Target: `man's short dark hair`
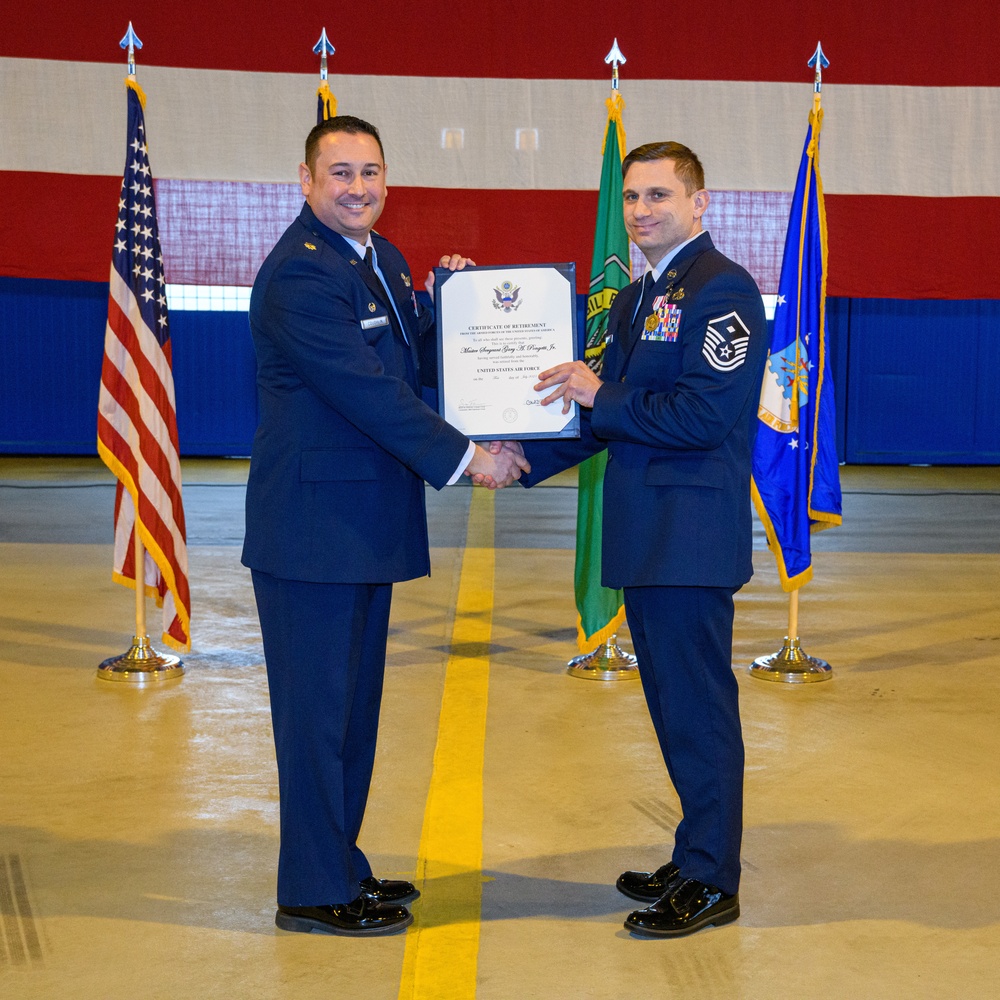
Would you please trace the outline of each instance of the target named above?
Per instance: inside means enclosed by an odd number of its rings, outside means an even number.
[[[646,162],[667,159],[674,161],[674,170],[678,178],[684,182],[686,194],[689,196],[704,188],[704,173],[702,165],[697,156],[689,147],[674,141],[648,143],[638,147],[629,152],[622,162],[622,176],[624,180],[630,166],[636,162]]]
[[[305,162],[312,174],[318,154],[320,140],[325,135],[338,132],[342,132],[350,134],[365,134],[374,138],[378,145],[384,163],[385,159],[384,150],[378,129],[367,121],[350,115],[342,115],[329,118],[313,127],[307,137],[305,144]]]

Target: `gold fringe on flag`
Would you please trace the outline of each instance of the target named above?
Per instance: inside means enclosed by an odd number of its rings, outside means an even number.
[[[322,104],[324,121],[336,116],[337,112],[337,102],[335,97],[328,87],[328,81],[323,80],[317,90],[317,98]]]
[[[620,154],[624,155],[626,139],[622,116],[625,105],[624,100],[619,91],[615,91],[606,101],[609,119],[615,122]],[[606,147],[606,133],[605,139],[602,143],[602,156]]]
[[[581,617],[578,613],[577,620],[578,647],[583,653],[592,650],[605,643],[617,633],[625,620],[625,609],[622,605],[613,618],[602,628],[588,636],[583,628]]]

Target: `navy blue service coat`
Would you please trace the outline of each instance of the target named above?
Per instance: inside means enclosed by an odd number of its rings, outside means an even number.
[[[583,410],[581,439],[525,446],[533,470],[519,481],[528,487],[606,447],[609,462],[605,476],[602,566],[604,586],[741,586],[752,576],[750,475],[758,398],[768,344],[763,304],[755,282],[745,270],[716,250],[707,232],[680,250],[653,289],[656,296],[667,294],[680,315],[676,339],[646,339],[634,332],[632,319],[643,284],[638,280],[621,291],[612,305],[602,379],[592,411]]]
[[[428,574],[429,560],[423,481],[439,489],[449,481],[465,455],[470,441],[420,400],[420,383],[435,377],[433,315],[417,306],[407,262],[392,244],[373,233],[372,240],[393,300],[351,244],[319,222],[307,204],[264,262],[251,295],[250,324],[257,358],[260,423],[254,440],[246,502],[246,536],[242,559],[252,572],[265,655],[278,770],[281,831],[277,886],[278,903],[289,906],[344,905],[359,895],[361,881],[372,876],[371,866],[358,844],[374,762],[392,583]]]
[[[409,343],[404,340],[395,314],[377,277],[368,272],[349,243],[319,222],[307,204],[264,262],[255,282],[250,305],[250,323],[257,359],[260,420],[254,441],[247,495],[243,564],[281,578],[317,582],[388,583],[427,575],[429,567],[423,481],[439,489],[448,482],[468,448],[469,440],[420,400],[420,383],[435,381],[433,313],[417,306],[407,261],[389,241],[372,233],[380,268],[390,285]]]
[[[752,576],[750,474],[758,402],[768,343],[762,299],[750,274],[716,250],[706,232],[680,250],[652,289],[658,316],[647,325],[643,307],[632,322],[641,292],[641,281],[622,290],[612,306],[602,380],[591,411],[583,410],[581,439],[526,445],[533,471],[520,479],[529,486],[607,447],[608,461],[604,480],[602,578],[607,587],[624,588],[625,607],[648,708],[671,781],[680,797],[683,817],[675,832],[672,860],[682,874],[735,894],[739,886],[744,754],[738,707],[738,686],[732,670],[733,593]]]

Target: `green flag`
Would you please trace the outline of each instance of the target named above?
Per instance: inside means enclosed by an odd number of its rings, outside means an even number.
[[[609,311],[618,291],[630,283],[629,244],[623,220],[621,163],[624,155],[625,137],[622,121],[624,101],[616,90],[607,102],[609,115],[605,137],[601,180],[587,309],[585,354],[587,365],[599,375],[603,363]],[[601,587],[601,548],[603,501],[603,481],[607,458],[605,450],[579,465],[578,510],[575,574],[575,594],[578,613],[578,642],[581,652],[589,652],[616,632],[624,618],[623,591]]]

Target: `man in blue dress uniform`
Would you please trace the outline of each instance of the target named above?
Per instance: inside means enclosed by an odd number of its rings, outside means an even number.
[[[417,305],[407,262],[393,245],[372,231],[386,198],[384,151],[376,128],[360,119],[341,115],[317,125],[308,136],[299,180],[307,203],[260,268],[251,296],[250,323],[257,358],[260,423],[254,440],[247,494],[244,564],[251,568],[264,646],[279,777],[280,823],[277,926],[286,930],[359,935],[396,931],[413,920],[404,903],[419,895],[410,881],[378,879],[357,843],[371,779],[384,668],[392,583],[425,575],[430,571],[423,482],[440,489],[466,473],[492,487],[512,482],[521,472],[510,455],[500,463],[420,401],[420,384],[435,376],[433,314]],[[470,262],[455,254],[439,262],[455,271]]]
[[[576,401],[585,408],[581,439],[526,446],[533,471],[520,481],[529,486],[605,447],[609,455],[604,485],[602,574],[605,587],[622,588],[646,700],[671,781],[679,796],[683,812],[670,861],[654,872],[625,871],[616,884],[624,894],[650,905],[629,915],[624,926],[640,935],[677,936],[737,919],[744,759],[736,681],[732,669],[733,594],[751,577],[751,463],[758,400],[768,345],[762,297],[748,272],[716,250],[700,221],[709,203],[701,163],[689,148],[673,141],[637,147],[623,161],[625,225],[650,265],[645,277],[622,290],[612,306],[602,376],[598,377],[582,362],[565,363],[541,373],[538,389],[555,388],[543,403]],[[521,446],[508,442],[503,448],[519,454]]]

